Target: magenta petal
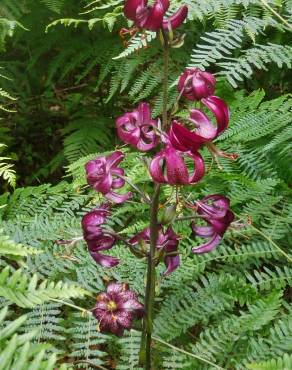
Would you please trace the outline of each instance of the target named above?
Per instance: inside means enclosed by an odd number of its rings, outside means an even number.
[[[161,152],[159,152],[152,160],[150,164],[149,170],[152,177],[155,182],[160,183],[165,183],[166,181],[162,169],[162,163],[164,158],[164,154],[163,151]]]
[[[203,142],[210,141],[216,137],[217,135],[217,128],[211,123],[209,119],[205,113],[197,109],[193,109],[191,110],[190,111],[190,117],[192,121],[193,119],[196,128],[196,132],[199,138],[200,136],[202,141]]]
[[[97,252],[90,252],[91,257],[95,260],[95,262],[99,264],[104,267],[109,268],[113,267],[119,264],[119,259],[115,257],[104,255]]]
[[[217,130],[217,136],[221,133],[228,127],[229,121],[229,116],[230,116],[228,107],[224,101],[218,97],[216,96],[209,96],[209,97],[202,99],[202,103],[211,110],[211,111],[214,115],[216,119],[218,127]]]
[[[201,155],[197,152],[191,152],[193,153],[188,153],[188,157],[189,156],[193,159],[195,167],[193,174],[189,177],[189,183],[192,184],[196,183],[202,179],[205,173],[205,166],[204,161]]]
[[[124,291],[125,289],[125,285],[120,283],[119,283],[112,282],[107,285],[107,293],[119,293]]]
[[[178,150],[185,151],[192,150],[196,150],[205,142],[204,138],[201,137],[194,132],[192,132],[180,124],[176,121],[173,121],[173,122],[170,129],[169,135],[169,139],[172,145]]]
[[[107,250],[112,248],[115,242],[115,238],[113,236],[107,235],[100,235],[99,237],[90,239],[86,239],[89,251],[96,252],[98,252],[102,250]]]
[[[233,212],[229,210],[228,210],[224,218],[221,220],[212,219],[207,222],[209,222],[211,223],[215,231],[222,237],[229,226],[233,221],[235,217]]]
[[[101,194],[105,194],[107,193],[111,190],[112,184],[112,177],[109,172],[108,174],[105,174],[102,179],[94,184],[93,187],[96,191],[103,193]]]
[[[124,186],[125,184],[125,180],[121,178],[115,178],[114,180],[113,178],[112,184],[112,188],[114,189],[118,189]]]
[[[151,118],[151,112],[150,107],[148,103],[143,102],[139,104],[138,109],[139,117],[139,121],[141,125],[146,125],[150,122]]]
[[[172,185],[185,185],[189,184],[189,176],[187,168],[183,159],[179,152],[172,148],[173,147],[169,147],[164,150],[165,154],[166,170],[167,182]]]
[[[124,156],[124,154],[120,151],[115,151],[107,157],[106,164],[107,162],[107,168],[115,167],[123,160]]]
[[[118,304],[118,308],[122,310],[127,310],[125,311],[132,312],[138,310],[143,310],[144,308],[142,304],[140,303],[135,299],[131,299],[124,302],[119,302]]]
[[[114,192],[110,192],[106,194],[105,193],[105,197],[114,203],[115,203],[119,204],[124,202],[133,196],[131,192],[129,192],[125,194],[118,194]]]
[[[215,232],[213,227],[211,226],[198,226],[193,222],[191,225],[191,227],[195,235],[205,238],[213,236]]]
[[[192,252],[198,254],[200,254],[207,253],[213,250],[217,247],[221,240],[221,236],[217,234],[214,234],[213,238],[208,241],[208,242],[203,244],[197,248],[192,248]]]
[[[144,28],[151,31],[158,31],[162,26],[163,18],[166,11],[169,6],[169,2],[166,0],[156,0],[153,6],[149,8],[148,14],[146,19],[141,22],[140,25]],[[139,16],[137,11],[137,13],[137,19]]]
[[[184,6],[180,7],[173,15],[163,20],[163,29],[167,31],[173,30],[177,28],[183,23],[187,16],[188,12],[188,8],[185,4]]]
[[[170,274],[178,268],[180,264],[180,256],[178,255],[174,256],[166,256],[164,260],[165,264],[167,268],[165,272],[162,274],[165,276]]]
[[[117,322],[123,327],[127,329],[130,329],[132,325],[133,321],[133,313],[125,311],[121,311],[123,312],[119,312],[117,318]]]
[[[144,0],[127,0],[125,1],[124,10],[125,17],[134,21],[135,21],[136,17],[136,11],[139,6],[145,7],[147,4],[148,3]]]

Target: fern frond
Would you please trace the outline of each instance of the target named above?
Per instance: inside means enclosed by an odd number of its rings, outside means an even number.
[[[37,275],[33,275],[32,277],[28,278],[24,271],[20,269],[14,272],[7,266],[0,272],[0,296],[4,297],[15,303],[20,307],[33,307],[51,299],[65,299],[81,297],[89,293],[76,285],[59,282],[55,283],[46,281],[39,283],[37,279]]]

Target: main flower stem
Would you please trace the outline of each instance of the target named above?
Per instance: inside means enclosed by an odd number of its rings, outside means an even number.
[[[155,184],[153,196],[151,201],[150,212],[150,250],[148,255],[147,276],[145,299],[145,316],[143,324],[143,330],[141,342],[140,362],[144,364],[146,370],[152,370],[151,361],[151,347],[153,326],[155,294],[156,274],[155,268],[156,264],[155,257],[157,241],[159,229],[158,218],[158,212],[160,192],[160,184]],[[169,58],[169,48],[167,36],[162,29],[163,49],[163,88],[162,121],[164,130],[166,128],[168,119],[167,115],[168,91],[168,80]]]

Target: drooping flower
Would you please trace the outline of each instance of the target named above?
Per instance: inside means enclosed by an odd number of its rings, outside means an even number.
[[[180,264],[180,258],[178,251],[179,237],[174,231],[170,225],[164,232],[163,227],[159,227],[158,236],[156,246],[157,249],[163,251],[164,255],[164,262],[166,267],[166,271],[162,275],[168,275],[172,273]],[[129,244],[136,245],[142,242],[143,243],[150,244],[150,228],[146,228],[141,232],[137,234],[129,240]]]
[[[178,91],[184,96],[188,99],[192,101],[198,101],[202,99],[202,98],[206,98],[214,94],[216,81],[214,76],[210,73],[202,71],[198,68],[187,68],[180,78],[178,84]]]
[[[197,212],[206,222],[208,226],[200,226],[193,222],[191,226],[194,234],[200,237],[210,239],[205,243],[192,249],[193,252],[197,254],[207,253],[211,251],[217,247],[221,240],[224,234],[231,223],[234,219],[234,213],[230,209],[230,200],[224,196],[217,194],[204,197],[201,201],[197,201]]]
[[[128,19],[132,20],[137,27],[152,31],[157,31],[162,28],[166,30],[175,29],[181,25],[187,16],[188,10],[187,6],[182,6],[169,18],[165,17],[165,14],[169,7],[169,0],[156,0],[152,6],[148,5],[148,0],[125,0],[124,13]]]
[[[120,117],[116,120],[116,124],[119,138],[124,142],[131,145],[141,151],[147,151],[153,149],[158,143],[158,137],[155,132],[155,127],[157,127],[157,120],[151,119],[151,113],[149,104],[141,102],[137,109],[132,112],[125,113],[124,115]]]
[[[84,238],[87,243],[89,252],[91,256],[96,262],[104,267],[108,267],[108,268],[116,266],[119,262],[118,258],[106,255],[100,253],[100,251],[111,249],[115,243],[116,238],[102,227],[106,221],[107,217],[110,213],[108,204],[104,204],[99,207],[93,210],[83,216],[82,221],[83,234]]]
[[[197,152],[193,152],[189,151],[184,153],[175,149],[170,145],[169,145],[157,154],[152,160],[150,164],[149,170],[152,177],[155,182],[160,183],[166,183],[172,185],[187,185],[196,183],[201,180],[204,175],[205,171],[205,167],[203,159],[201,155]],[[188,157],[193,161],[194,169],[190,175],[185,162],[185,158]]]
[[[202,103],[211,111],[216,120],[217,126],[214,126],[206,114],[202,111],[198,109],[190,109],[190,118],[187,120],[194,125],[194,130],[190,130],[177,121],[173,121],[169,133],[169,139],[173,147],[181,151],[197,151],[203,144],[211,141],[218,137],[228,126],[229,122],[229,111],[228,107],[224,101],[218,97],[214,96],[210,96],[210,97],[202,99]]]
[[[88,184],[92,186],[96,191],[100,192],[108,199],[115,203],[121,203],[125,201],[131,197],[131,192],[122,195],[117,193],[112,190],[114,189],[118,189],[123,187],[126,181],[119,176],[124,176],[124,170],[117,165],[122,161],[124,157],[123,153],[117,150],[108,156],[102,156],[98,157],[94,160],[89,161],[85,166],[87,180]]]
[[[131,329],[134,319],[143,317],[144,307],[138,300],[137,294],[129,289],[128,285],[119,283],[112,282],[107,287],[106,292],[100,293],[97,297],[97,301],[93,313],[96,318],[99,322],[99,331],[107,333],[112,333],[119,336],[122,336],[124,331]]]

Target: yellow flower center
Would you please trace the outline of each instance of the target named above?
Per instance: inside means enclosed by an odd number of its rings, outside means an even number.
[[[107,305],[108,310],[113,311],[117,309],[117,306],[115,302],[113,301],[109,301]]]

